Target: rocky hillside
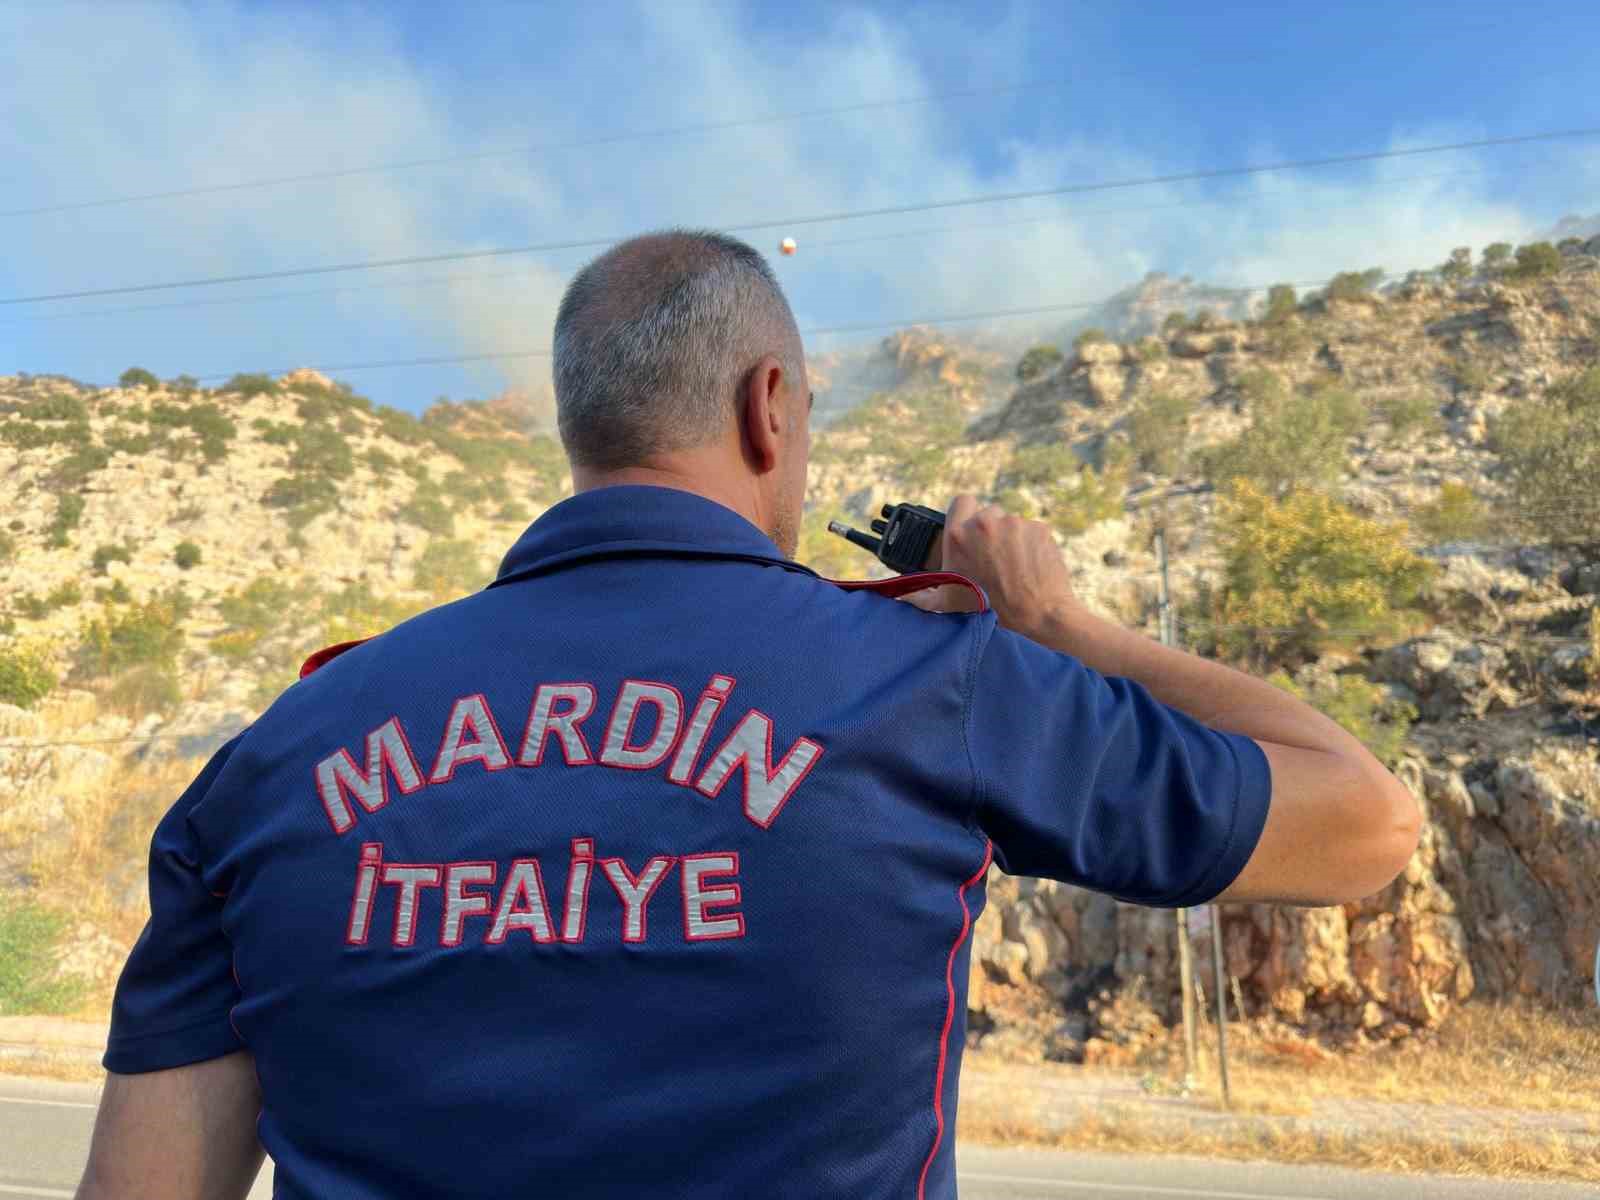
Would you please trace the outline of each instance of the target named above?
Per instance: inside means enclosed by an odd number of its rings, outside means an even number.
[[[1262,308],[1168,320],[1166,281],[1149,279],[1129,293],[1127,340],[1091,335],[1011,361],[924,328],[812,364],[820,382],[846,378],[872,393],[818,432],[800,558],[835,578],[875,573],[875,562],[823,530],[837,516],[865,524],[888,499],[943,503],[967,489],[1053,523],[1090,605],[1154,634],[1159,575],[1151,534],[1162,520],[1183,641],[1269,672],[1355,729],[1395,764],[1429,817],[1422,852],[1386,893],[1340,908],[1229,907],[1220,928],[1233,995],[1246,1012],[1331,1037],[1392,1039],[1438,1023],[1469,998],[1526,995],[1554,1005],[1582,999],[1600,929],[1600,538],[1543,537],[1560,499],[1532,501],[1509,456],[1519,443],[1511,424],[1600,360],[1600,238],[1523,270],[1456,267],[1382,291],[1354,276],[1314,297],[1276,296]],[[418,421],[310,372],[236,379],[216,391],[131,371],[117,388],[48,377],[0,377],[0,474],[7,498],[0,543],[0,887],[60,904],[68,895],[39,863],[38,846],[82,842],[72,798],[136,762],[151,770],[207,753],[286,685],[309,648],[373,631],[482,583],[521,528],[571,487],[556,444],[528,431],[517,404],[439,404]],[[1178,1012],[1173,917],[1054,884],[998,876],[976,933],[972,995],[974,1038],[1031,1055],[1116,1060],[1129,1038],[1106,997],[1137,978],[1164,1020]],[[136,857],[107,886],[123,907],[139,904]],[[1295,552],[1295,580],[1246,568]],[[1214,930],[1198,921],[1202,964]]]

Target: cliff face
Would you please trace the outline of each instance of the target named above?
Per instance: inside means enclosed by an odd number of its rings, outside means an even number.
[[[571,489],[558,446],[526,431],[528,405],[518,400],[436,407],[419,420],[382,408],[311,372],[211,391],[158,384],[101,389],[53,377],[0,377],[0,598],[0,683],[28,705],[0,703],[0,887],[45,890],[29,846],[78,837],[70,797],[138,763],[202,756],[247,722],[315,645],[375,631],[483,582],[523,527]],[[1578,1003],[1586,990],[1600,918],[1600,707],[1585,630],[1600,597],[1600,564],[1574,551],[1505,539],[1431,543],[1430,628],[1300,665],[1300,684],[1356,675],[1417,710],[1396,767],[1428,817],[1422,848],[1404,875],[1378,897],[1332,909],[1232,906],[1221,914],[1224,960],[1246,1010],[1336,1036],[1402,1037],[1474,996],[1528,995],[1549,1003]],[[1336,496],[1362,515],[1406,520],[1458,483],[1489,503],[1507,492],[1489,432],[1496,415],[1596,359],[1600,327],[1600,240],[1567,254],[1562,272],[1532,285],[1415,283],[1386,293],[1308,304],[1279,324],[1218,318],[1157,337],[1154,317],[1134,341],[1086,343],[1045,374],[1017,385],[1009,365],[943,334],[908,329],[861,353],[813,363],[818,380],[849,376],[878,397],[815,436],[807,528],[839,515],[863,524],[889,499],[944,505],[956,491],[1047,496],[1037,456],[1062,451],[1062,470],[1113,461],[1155,395],[1184,401],[1183,443],[1212,447],[1250,426],[1250,392],[1267,370],[1289,387],[1335,381],[1361,398],[1365,422],[1345,440]],[[1171,912],[1134,908],[1057,882],[1008,879],[997,872],[975,936],[971,999],[975,1036],[1060,1058],[1114,1057],[1113,1013],[1094,999],[1106,987],[1141,977],[1159,1012],[1176,1017],[1178,976]],[[1157,583],[1148,512],[1097,509],[1059,530],[1080,596],[1100,611],[1153,632]],[[1169,475],[1134,465],[1119,479],[1134,499],[1195,484],[1173,507],[1171,583],[1180,604],[1219,576],[1214,498],[1191,467]],[[803,542],[801,555],[834,555],[835,576],[882,573],[863,553],[822,537]],[[93,885],[140,905],[140,862],[135,858]],[[1435,420],[1412,433],[1399,428],[1394,401],[1423,394]],[[15,691],[24,658],[58,684],[40,695]],[[87,929],[72,960],[114,971],[116,954],[82,952]],[[1197,919],[1201,964],[1217,930]]]

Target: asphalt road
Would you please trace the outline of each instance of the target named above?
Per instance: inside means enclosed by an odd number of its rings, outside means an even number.
[[[1589,1186],[1385,1175],[1326,1168],[1309,1168],[1171,1157],[1134,1158],[962,1146],[957,1150],[962,1200],[1575,1200],[1595,1194]],[[0,1075],[0,1200],[24,1197],[70,1200],[81,1172],[93,1124],[98,1086]],[[251,1200],[271,1200],[270,1163],[250,1193]]]

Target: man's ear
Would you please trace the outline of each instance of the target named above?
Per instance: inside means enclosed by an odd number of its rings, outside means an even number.
[[[744,438],[756,469],[762,473],[773,471],[778,464],[780,442],[787,431],[781,398],[783,370],[778,358],[769,355],[762,358],[746,377],[742,400]]]

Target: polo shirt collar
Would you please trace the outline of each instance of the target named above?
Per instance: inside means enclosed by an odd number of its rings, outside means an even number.
[[[720,503],[681,489],[648,485],[625,484],[592,489],[562,500],[538,518],[506,553],[491,587],[585,559],[629,555],[728,558],[768,563],[816,577],[815,572],[786,558],[773,540],[743,516]]]

